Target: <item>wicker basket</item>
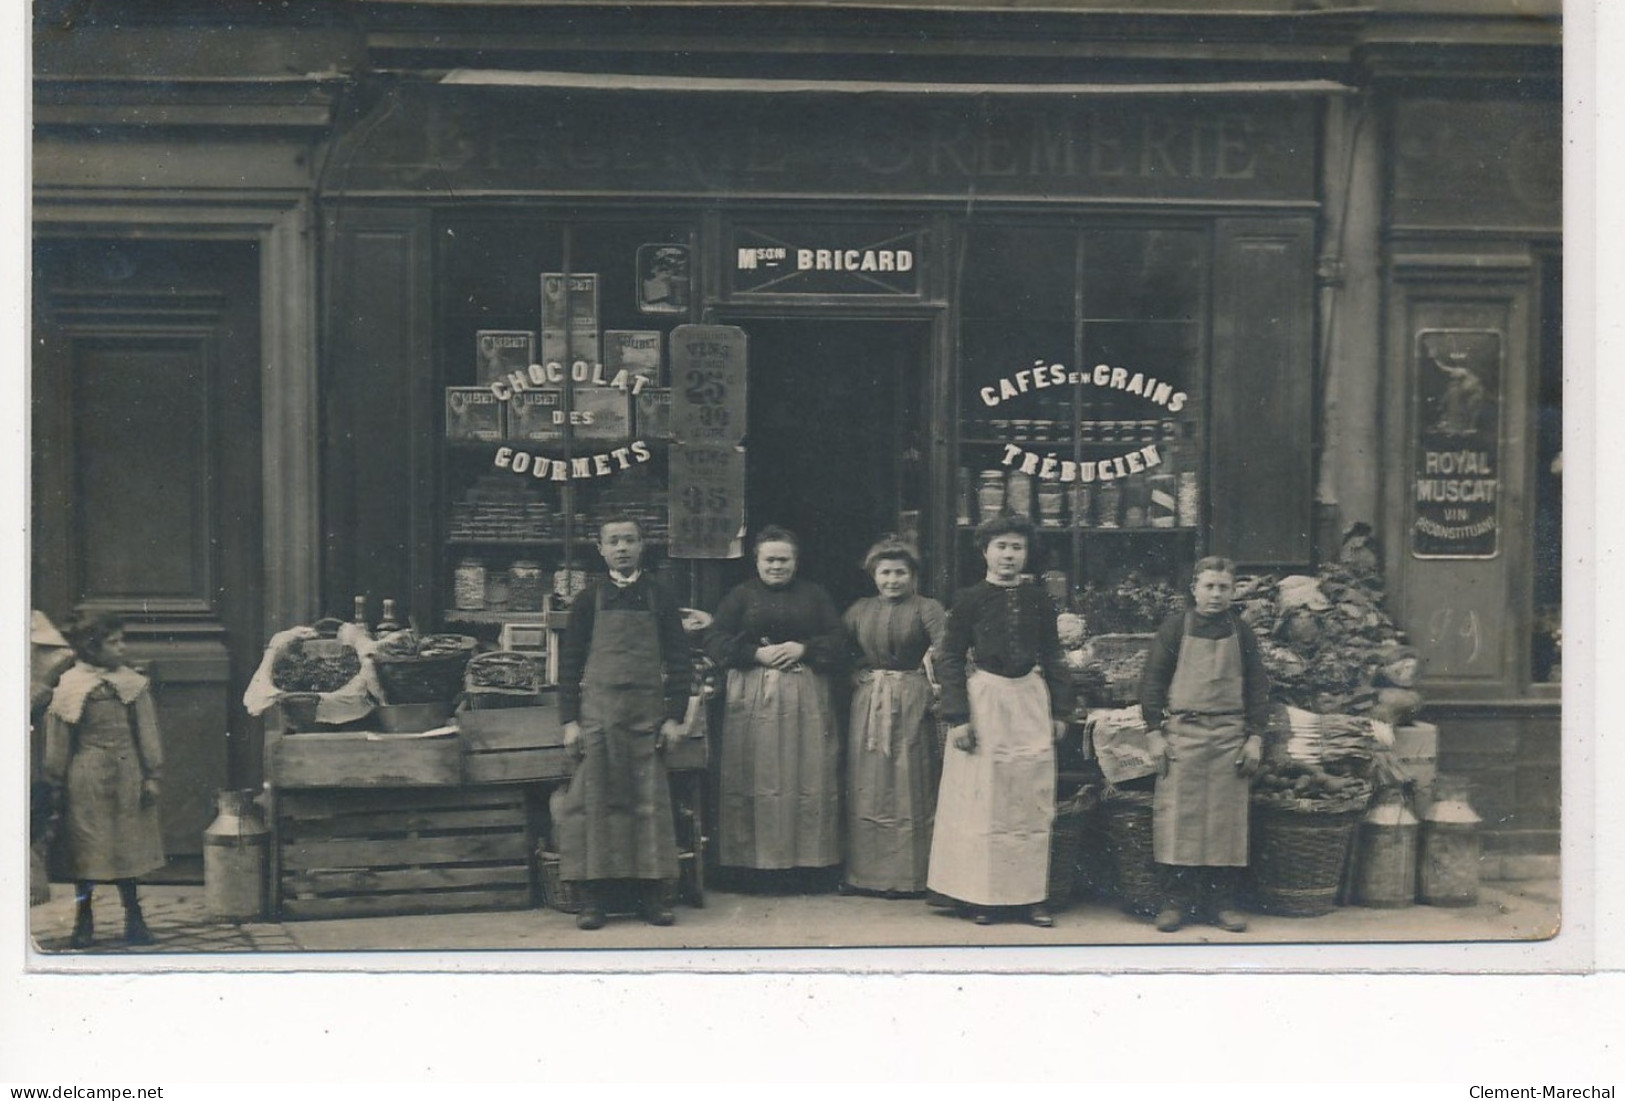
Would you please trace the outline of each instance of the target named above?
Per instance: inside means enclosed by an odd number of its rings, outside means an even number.
[[[561,879],[559,854],[540,848],[536,853],[542,906],[565,913],[578,914],[585,907],[574,882]],[[663,881],[663,899],[670,906],[680,901],[696,907],[703,906],[704,900],[699,888],[694,851],[679,852],[679,878]],[[610,885],[602,900],[606,914],[622,915],[636,913],[640,900],[627,882],[620,881]]]
[[[537,854],[542,903],[545,907],[571,914],[579,913],[583,907],[573,883],[560,878],[560,856],[554,852],[539,849]]]
[[[427,655],[392,655],[379,650],[374,653],[373,662],[386,702],[393,704],[446,703],[456,698],[462,687],[464,673],[477,642],[470,636],[456,636],[460,646],[455,650]]]
[[[1052,830],[1048,882],[1047,900],[1052,908],[1062,908],[1069,904],[1075,895],[1085,833],[1097,803],[1093,789],[1085,788],[1071,799],[1057,807]]]
[[[500,650],[478,655],[469,661],[463,675],[464,705],[471,710],[491,710],[507,708],[539,706],[543,701],[544,677],[540,664],[533,656],[521,652]]]
[[[1254,804],[1251,820],[1251,882],[1257,908],[1266,913],[1294,917],[1318,917],[1334,910],[1354,834],[1362,815],[1359,809],[1334,812],[1296,811]]]
[[[1153,860],[1152,795],[1148,792],[1119,792],[1104,801],[1106,844],[1113,875],[1113,890],[1125,910],[1138,914],[1154,914],[1162,900],[1160,878]]]

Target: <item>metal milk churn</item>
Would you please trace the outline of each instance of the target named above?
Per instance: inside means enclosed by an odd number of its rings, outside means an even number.
[[[1369,907],[1397,908],[1412,905],[1416,898],[1417,879],[1418,820],[1411,810],[1403,789],[1396,788],[1385,791],[1363,818],[1359,831],[1356,889],[1356,902]]]
[[[249,791],[223,790],[217,793],[218,816],[204,831],[204,904],[208,916],[220,920],[261,920],[265,915],[265,888],[268,848],[268,830]]]
[[[1480,852],[1479,824],[1481,820],[1468,801],[1469,784],[1466,777],[1440,775],[1434,781],[1434,801],[1424,814],[1421,826],[1420,860],[1421,868],[1421,902],[1441,906],[1463,906],[1475,904],[1478,896]]]

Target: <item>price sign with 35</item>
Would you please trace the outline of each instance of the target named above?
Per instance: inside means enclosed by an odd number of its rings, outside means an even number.
[[[736,326],[702,325],[682,325],[673,330],[669,343],[672,374],[672,434],[677,442],[712,445],[734,445],[746,436],[746,333]]]
[[[745,521],[745,451],[737,446],[714,447],[701,444],[674,444],[669,454],[670,556],[682,558],[730,558],[740,556],[740,537]]]

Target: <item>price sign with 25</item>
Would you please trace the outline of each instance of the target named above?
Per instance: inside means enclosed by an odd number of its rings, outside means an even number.
[[[702,325],[682,325],[673,330],[670,341],[673,390],[671,419],[673,435],[677,442],[712,445],[737,445],[746,435],[746,333],[736,326]]]

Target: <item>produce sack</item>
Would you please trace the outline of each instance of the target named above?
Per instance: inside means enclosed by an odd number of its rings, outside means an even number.
[[[1158,768],[1150,753],[1147,730],[1139,706],[1117,709],[1096,709],[1088,712],[1085,721],[1085,729],[1091,741],[1103,775],[1113,785],[1156,774]]]
[[[308,626],[293,627],[273,635],[244,696],[244,705],[250,715],[260,716],[284,695],[315,694],[318,698],[315,718],[320,723],[337,724],[355,721],[371,713],[382,696],[371,661],[375,644],[365,631],[353,624],[342,624],[332,636]]]

